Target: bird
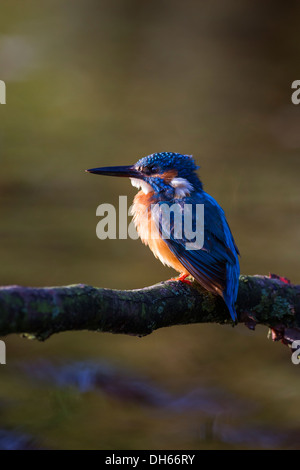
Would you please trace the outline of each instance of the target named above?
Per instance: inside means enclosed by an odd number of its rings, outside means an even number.
[[[196,165],[193,156],[172,152],[159,152],[140,158],[134,165],[93,168],[85,171],[95,174],[130,178],[132,185],[140,190],[135,196],[132,207],[133,220],[139,236],[144,244],[149,246],[154,255],[165,265],[171,267],[181,274],[176,279],[182,282],[191,282],[186,279],[189,275],[206,290],[223,298],[234,324],[238,321],[235,306],[238,292],[240,268],[238,258],[240,254],[222,208],[214,198],[204,191],[202,183],[198,176],[197,171],[200,167]],[[187,249],[187,239],[185,235],[176,236],[175,215],[169,218],[168,225],[164,218],[159,215],[157,208],[161,208],[163,204],[170,208],[175,208],[182,215],[181,224],[185,222],[185,207],[191,207],[193,228],[197,227],[198,218],[196,208],[200,204],[204,209],[203,242],[192,249]]]

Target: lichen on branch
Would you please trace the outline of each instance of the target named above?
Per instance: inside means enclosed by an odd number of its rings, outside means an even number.
[[[37,288],[17,286],[0,287],[0,336],[16,333],[24,334],[28,337],[45,340],[55,333],[67,331],[89,330],[122,334],[145,336],[160,328],[175,325],[197,323],[206,323],[233,324],[223,299],[203,290],[196,282],[190,286],[178,281],[166,281],[149,287],[125,291],[94,287],[82,284],[58,287]],[[239,292],[236,305],[239,323],[244,323],[250,328],[254,329],[256,324],[263,324],[272,329],[273,339],[279,339],[289,344],[295,339],[300,338],[300,286],[284,282],[280,279],[267,276],[248,276],[242,275],[239,282]]]

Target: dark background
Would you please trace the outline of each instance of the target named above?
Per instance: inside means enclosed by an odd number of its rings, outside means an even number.
[[[119,195],[128,195],[131,201],[136,191],[127,181],[86,175],[84,168],[132,163],[145,154],[164,151],[193,154],[201,168],[199,172],[205,188],[223,207],[241,253],[241,272],[247,274],[279,274],[299,283],[299,233],[300,107],[291,104],[291,83],[300,78],[299,1],[217,1],[59,0],[11,0],[1,4],[0,27],[0,78],[7,83],[7,104],[0,107],[0,212],[1,216],[0,283],[38,286],[82,283],[118,289],[140,288],[174,276],[174,272],[162,266],[139,240],[98,240],[96,236],[96,207],[103,202],[117,204]],[[254,333],[241,326],[234,328],[215,325],[185,325],[161,330],[143,339],[85,332],[58,334],[44,343],[24,340],[18,336],[6,337],[7,365],[0,367],[0,431],[23,437],[35,447],[70,449],[189,449],[264,447],[297,447],[300,428],[299,368],[291,363],[288,347],[267,340],[267,328],[258,327]],[[94,377],[90,386],[83,387],[84,371]],[[69,379],[65,366],[71,366],[73,380]],[[41,359],[48,362],[36,366]]]

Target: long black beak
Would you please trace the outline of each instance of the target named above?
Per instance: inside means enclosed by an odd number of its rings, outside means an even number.
[[[112,167],[104,167],[89,169],[85,171],[91,173],[92,173],[100,175],[115,176],[120,177],[128,177],[137,178],[141,179],[143,177],[142,173],[137,170],[132,166],[116,166]]]

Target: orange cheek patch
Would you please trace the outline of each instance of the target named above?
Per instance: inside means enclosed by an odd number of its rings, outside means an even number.
[[[178,173],[176,169],[175,171],[173,168],[173,170],[169,170],[161,174],[156,176],[162,179],[167,183],[169,183],[173,178],[177,177]]]

